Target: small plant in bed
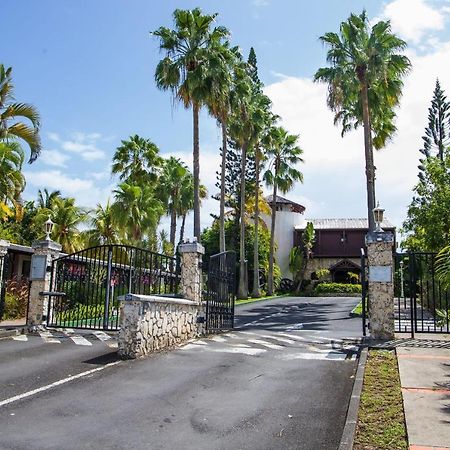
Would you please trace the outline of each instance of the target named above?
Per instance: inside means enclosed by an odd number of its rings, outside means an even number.
[[[333,283],[319,283],[314,289],[314,295],[329,294],[361,294],[361,284]]]

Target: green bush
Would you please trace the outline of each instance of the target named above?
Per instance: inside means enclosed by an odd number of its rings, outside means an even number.
[[[27,279],[15,277],[14,278],[6,282],[6,289],[4,303],[3,319],[14,320],[23,318],[26,316],[28,301],[29,287],[29,283]]]
[[[331,294],[350,294],[361,293],[361,285],[359,284],[330,283],[320,283],[315,287],[314,292],[315,295],[326,294],[330,293]]]

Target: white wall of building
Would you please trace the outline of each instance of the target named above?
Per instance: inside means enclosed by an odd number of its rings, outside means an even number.
[[[293,246],[294,228],[297,225],[302,225],[305,220],[303,214],[290,211],[290,207],[286,204],[282,210],[277,211],[276,215],[275,230],[275,235],[276,251],[275,256],[276,262],[280,268],[281,272],[283,278],[288,278],[292,279],[292,274],[289,270],[289,255]],[[270,231],[271,220],[270,216],[262,215],[262,217],[268,228]]]

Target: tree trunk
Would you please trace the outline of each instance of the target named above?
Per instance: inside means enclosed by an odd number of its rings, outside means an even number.
[[[182,217],[182,221],[180,229],[180,233],[179,242],[182,243],[184,238],[185,223],[186,219],[186,212]]]
[[[269,270],[267,283],[268,283],[267,295],[273,295],[274,291],[274,254],[275,232],[276,210],[277,183],[274,180],[273,193],[272,205],[271,224],[270,244],[269,265]],[[277,167],[275,167],[275,176],[277,171]]]
[[[198,242],[200,242],[200,201],[199,192],[200,174],[199,151],[199,107],[198,103],[194,102],[193,105],[193,160],[194,204],[194,237],[196,237]]]
[[[241,160],[241,165],[240,200],[240,269],[239,276],[238,299],[246,299],[248,296],[248,291],[245,258],[245,189],[245,176],[246,162],[247,144],[244,144],[242,149]]]
[[[170,228],[170,241],[172,248],[173,253],[175,254],[175,247],[176,227],[176,212],[174,208],[172,207],[171,215]]]
[[[363,114],[364,132],[365,157],[366,171],[367,199],[368,217],[369,231],[373,231],[375,228],[375,223],[373,215],[373,210],[375,207],[375,186],[374,167],[370,120],[370,114],[368,100],[368,87],[364,76],[362,83],[361,90],[362,110]]]
[[[258,147],[255,150],[255,177],[256,181],[255,186],[255,203],[254,226],[254,247],[253,262],[254,266],[253,277],[253,284],[252,297],[257,298],[261,296],[260,290],[259,279],[259,238],[258,234],[259,222],[259,189],[260,185],[259,174],[259,166],[260,164]]]
[[[223,118],[221,122],[222,130],[222,155],[221,178],[220,205],[220,217],[219,244],[220,252],[226,251],[225,232],[225,185],[226,163],[227,141],[227,135],[226,122]]]

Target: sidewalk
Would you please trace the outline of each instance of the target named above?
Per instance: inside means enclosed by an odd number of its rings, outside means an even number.
[[[450,341],[447,336],[442,340],[437,340],[438,336],[428,335],[426,340],[416,339],[397,346],[398,361],[410,450],[445,450],[450,449]]]

